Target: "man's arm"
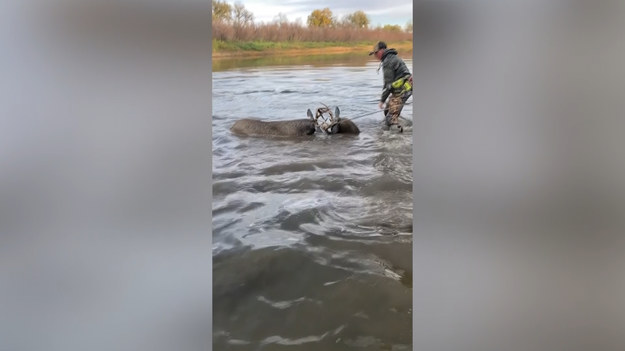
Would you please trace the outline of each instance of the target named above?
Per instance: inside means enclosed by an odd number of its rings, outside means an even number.
[[[382,103],[386,101],[391,92],[391,85],[393,81],[393,77],[394,75],[392,67],[388,67],[390,66],[385,64],[383,67],[384,79],[384,84],[382,93],[380,101]]]

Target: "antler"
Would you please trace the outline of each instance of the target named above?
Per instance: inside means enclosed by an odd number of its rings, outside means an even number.
[[[324,107],[319,107],[316,111],[315,122],[319,128],[323,130],[325,133],[330,134],[330,129],[339,121],[335,120],[335,119],[331,109],[326,104],[320,103]],[[329,119],[323,117],[323,113],[328,113]],[[321,116],[323,122],[321,123],[318,121]]]
[[[316,118],[320,117],[321,116],[325,113],[328,113],[330,117],[331,122],[332,121],[334,120],[334,116],[330,108],[326,105],[322,103],[321,104],[325,107],[320,107],[317,109]]]

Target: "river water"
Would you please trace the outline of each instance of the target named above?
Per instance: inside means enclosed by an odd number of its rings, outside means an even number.
[[[300,59],[294,62],[241,60],[215,63],[213,75],[212,125],[213,147],[213,349],[218,350],[412,350],[412,130],[397,134],[382,130],[383,115],[376,107],[382,84],[382,71],[377,73],[378,62],[365,55],[361,57],[342,56],[331,59]],[[341,117],[352,118],[361,130],[360,135],[316,135],[297,138],[258,138],[232,135],[229,129],[236,119],[247,117],[275,120],[306,118],[306,109],[313,110],[323,105],[341,108]],[[403,117],[412,120],[411,97],[402,112]],[[408,58],[406,62],[412,72],[412,61]]]

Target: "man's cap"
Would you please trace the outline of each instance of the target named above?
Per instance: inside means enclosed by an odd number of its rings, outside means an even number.
[[[379,41],[375,46],[374,44],[373,51],[370,52],[369,55],[372,55],[378,51],[382,49],[386,49],[387,47],[386,43],[382,41]]]

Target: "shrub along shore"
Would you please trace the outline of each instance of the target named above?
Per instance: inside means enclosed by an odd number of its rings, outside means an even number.
[[[370,42],[366,41],[352,42],[320,42],[316,41],[312,42],[304,41],[300,42],[288,41],[283,42],[261,41],[228,41],[212,40],[212,59],[246,58],[278,55],[289,56],[326,55],[354,53],[361,53],[366,56],[377,41]],[[387,41],[388,47],[397,49],[402,56],[412,56],[412,40],[404,40],[395,42]]]

